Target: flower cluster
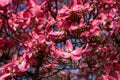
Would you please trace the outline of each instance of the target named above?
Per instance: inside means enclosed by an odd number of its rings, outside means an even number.
[[[64,78],[64,80],[71,80],[69,79],[75,80],[82,79],[83,77],[87,80],[92,80],[91,77],[100,80],[120,80],[120,11],[120,0],[0,0],[0,80],[16,79],[17,78],[23,76],[29,77],[36,80],[55,78],[55,80],[60,80]],[[28,71],[32,69],[35,71]]]

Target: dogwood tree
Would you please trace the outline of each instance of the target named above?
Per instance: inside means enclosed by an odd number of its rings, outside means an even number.
[[[120,80],[120,11],[120,0],[0,0],[0,80],[14,80],[21,79],[25,78],[29,80]]]

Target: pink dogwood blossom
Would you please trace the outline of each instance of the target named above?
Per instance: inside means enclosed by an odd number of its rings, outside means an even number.
[[[59,48],[55,50],[55,53],[64,58],[71,58],[73,60],[79,60],[81,58],[82,54],[82,47],[81,47],[77,49],[73,50],[73,46],[71,42],[68,40],[66,42],[65,48],[65,52],[64,50]]]

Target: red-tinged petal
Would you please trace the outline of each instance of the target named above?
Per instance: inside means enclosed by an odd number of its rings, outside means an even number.
[[[25,10],[23,14],[23,17],[26,18],[31,18],[32,14],[30,11],[31,10]]]
[[[110,71],[110,65],[111,64],[107,63],[103,66],[105,66],[105,70],[107,75],[109,75]]]
[[[75,30],[79,28],[79,26],[73,24],[73,26],[72,24],[69,30]]]
[[[76,50],[72,51],[72,54],[75,55],[81,55],[82,51],[82,47],[78,48]]]
[[[107,20],[107,18],[106,14],[103,13],[99,14],[99,16],[100,20],[104,21],[106,18]]]
[[[73,60],[78,60],[82,57],[80,56],[76,56],[72,55],[71,58]]]
[[[77,4],[77,0],[73,0],[70,2],[74,5],[71,6],[76,6]]]
[[[102,74],[103,80],[109,80],[107,76],[103,75]]]
[[[38,42],[41,43],[45,42],[46,36],[42,35],[40,36],[39,34]]]
[[[120,71],[116,71],[117,76],[118,80],[120,80]]]
[[[89,34],[92,34],[99,35],[100,31],[100,28],[96,27],[95,27],[89,31],[92,32]]]
[[[34,39],[38,39],[39,37],[39,36],[36,32],[32,32],[32,36]]]
[[[1,77],[0,75],[0,80],[6,80],[6,78],[10,76],[10,73],[7,73],[3,74]]]
[[[89,34],[89,32],[87,31],[85,31],[80,34],[81,38],[83,36],[88,36]]]
[[[14,63],[13,62],[9,62],[9,63],[3,65],[0,69],[1,70],[8,67],[12,65],[14,65]]]
[[[110,10],[109,16],[113,17],[111,18],[115,17],[116,13],[117,12],[115,8],[114,8]]]
[[[103,75],[96,80],[118,80],[116,78],[108,75]]]
[[[88,3],[87,3],[84,5],[85,9],[90,8],[90,4]]]
[[[36,5],[34,0],[29,0],[27,4],[29,7],[34,7]]]
[[[13,0],[0,0],[0,6],[3,6],[1,7],[5,6],[11,2]]]
[[[69,12],[69,10],[67,6],[62,6],[64,7],[60,10],[59,11],[60,14],[68,14]]]
[[[90,44],[86,44],[86,46],[84,50],[83,48],[83,53],[88,53],[93,49],[88,45]]]
[[[40,10],[40,6],[36,6],[34,7],[30,9],[29,9],[32,15],[32,17],[39,15],[41,14],[39,14],[40,12],[43,13],[41,9]]]
[[[40,25],[36,28],[39,30],[41,30],[43,26],[44,25]]]
[[[91,22],[92,26],[96,26],[102,22],[99,20],[94,20],[92,21]]]
[[[56,49],[55,52],[58,56],[60,56],[65,53],[60,49]]]
[[[25,23],[22,28],[25,29],[29,26],[31,19],[29,17]]]
[[[73,46],[71,42],[72,41],[67,40],[66,43],[65,47],[66,51],[72,51],[73,50]]]
[[[108,79],[111,80],[117,80],[115,77],[109,76],[108,75]],[[119,79],[118,78],[118,80],[119,80]]]
[[[33,44],[32,40],[31,42],[29,42],[27,41],[24,45],[30,48],[32,48]]]
[[[18,57],[19,56],[15,54],[14,56],[13,54],[12,61],[16,61]]]

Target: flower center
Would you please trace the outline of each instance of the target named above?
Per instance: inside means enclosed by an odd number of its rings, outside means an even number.
[[[107,22],[107,19],[104,19],[104,22]]]
[[[80,8],[80,13],[83,9],[84,8]]]
[[[63,30],[61,29],[57,30],[60,32]]]
[[[19,61],[18,64],[21,65],[22,63],[22,61]]]
[[[71,53],[73,51],[69,50],[68,49],[67,53]]]
[[[13,72],[15,71],[11,70],[8,72],[12,75],[15,73]]]

